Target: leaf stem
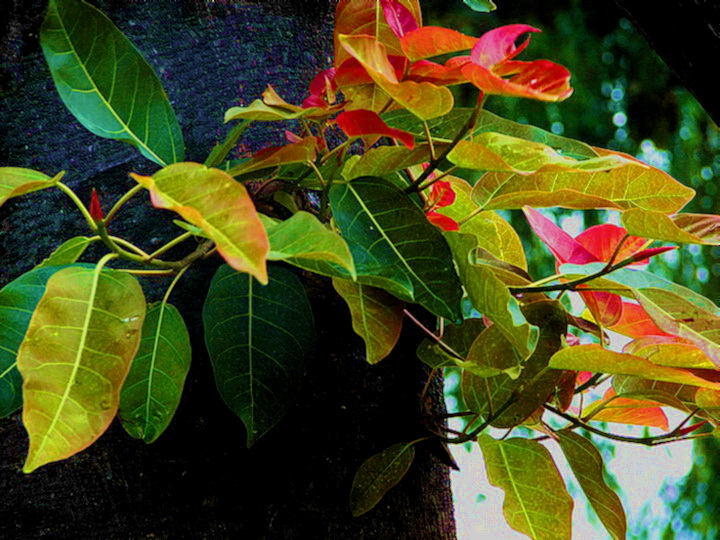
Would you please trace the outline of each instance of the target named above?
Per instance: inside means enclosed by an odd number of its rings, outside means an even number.
[[[434,146],[429,126],[426,120],[423,120],[423,125],[425,133],[426,138],[428,142],[430,153],[431,161],[436,159],[436,155]]]
[[[69,197],[80,211],[88,224],[90,228],[93,232],[98,232],[98,226],[95,221],[90,214],[88,210],[82,202],[77,196],[74,191],[65,184],[59,181],[57,181],[55,185]]]
[[[108,213],[103,221],[106,227],[107,226],[121,207],[130,199],[136,194],[143,189],[142,185],[138,184],[125,193],[115,204]]]
[[[162,246],[150,255],[146,255],[146,259],[149,261],[164,253],[173,247],[182,242],[194,234],[190,232],[185,232]]]
[[[458,353],[448,345],[445,343],[430,330],[426,327],[406,309],[404,309],[404,314],[409,318],[425,333],[450,355],[459,360],[465,361],[465,358]]]

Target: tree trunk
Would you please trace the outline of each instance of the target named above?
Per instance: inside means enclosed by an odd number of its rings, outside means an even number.
[[[428,373],[414,355],[421,336],[415,328],[406,328],[396,353],[375,367],[364,363],[362,341],[352,334],[348,311],[324,278],[305,275],[319,333],[317,353],[303,382],[299,402],[274,429],[251,449],[244,448],[244,427],[219,399],[203,343],[200,309],[217,261],[204,261],[185,276],[172,296],[190,328],[193,345],[193,364],[178,413],[167,432],[152,446],[128,437],[116,421],[94,446],[65,461],[48,465],[29,475],[19,472],[28,446],[19,413],[0,421],[0,537],[21,538],[49,535],[71,538],[190,537],[295,538],[454,538],[448,469],[421,443],[409,475],[372,511],[359,519],[351,517],[347,502],[353,474],[364,459],[395,443],[424,436],[419,397]],[[169,1],[134,2],[94,1],[144,53],[161,76],[184,130],[188,160],[202,161],[214,143],[223,136],[222,113],[231,106],[257,98],[269,82],[290,102],[299,102],[313,72],[330,64],[332,6],[315,2],[281,2],[260,6],[237,2]],[[97,186],[107,206],[132,185],[127,172],[151,173],[154,168],[126,144],[99,139],[82,128],[60,102],[39,49],[37,35],[46,3],[38,0],[14,0],[2,40],[3,63],[0,67],[0,123],[5,131],[0,142],[0,164],[32,168],[51,174],[67,169],[65,180],[88,202],[91,188]],[[41,262],[62,240],[85,232],[80,215],[60,192],[45,191],[10,200],[0,211],[0,286]],[[133,199],[124,219],[112,223],[115,233],[128,234],[149,251],[178,234],[167,213],[152,210],[145,196]],[[248,150],[282,142],[282,133],[274,126],[254,126]],[[149,301],[159,298],[167,284],[167,280],[143,281]],[[429,391],[433,411],[444,411],[439,381]]]

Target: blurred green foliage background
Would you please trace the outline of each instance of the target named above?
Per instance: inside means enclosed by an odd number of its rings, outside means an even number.
[[[486,106],[489,110],[516,121],[529,123],[590,144],[628,153],[666,171],[674,177],[697,191],[696,197],[684,210],[688,212],[719,213],[717,178],[720,174],[720,132],[691,94],[672,73],[613,2],[583,2],[579,0],[525,0],[521,1],[497,0],[498,9],[490,14],[474,13],[460,0],[421,0],[425,24],[449,27],[475,37],[504,24],[523,23],[542,29],[542,34],[533,34],[530,46],[518,57],[522,60],[548,59],[566,66],[573,75],[574,94],[566,102],[549,104],[523,99],[491,97]],[[663,495],[671,511],[662,538],[715,538],[720,536],[720,491],[713,489],[714,479],[720,472],[720,445],[712,438],[695,443],[694,467],[678,490],[668,489]],[[720,299],[720,247],[685,246],[654,261],[649,269],[694,289],[717,303]],[[546,249],[533,237],[520,212],[511,212],[508,216],[525,243],[532,275],[537,278],[553,273],[553,263]],[[560,209],[550,212],[560,225],[569,220],[581,229],[613,219],[612,213],[603,211],[574,211]],[[465,106],[472,106],[476,91],[469,87],[456,90],[456,96]]]

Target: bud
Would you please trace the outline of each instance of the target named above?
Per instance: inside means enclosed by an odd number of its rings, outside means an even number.
[[[636,253],[631,256],[632,260],[636,262],[642,261],[649,258],[662,253],[672,250],[677,249],[677,246],[665,246],[663,247],[659,247],[642,250]]]
[[[95,188],[92,189],[91,201],[90,205],[89,212],[92,218],[95,222],[99,222],[103,220],[104,216],[100,203],[99,197],[97,192]]]

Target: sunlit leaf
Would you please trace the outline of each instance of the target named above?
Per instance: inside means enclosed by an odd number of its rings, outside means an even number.
[[[614,540],[622,540],[626,539],[627,521],[620,497],[605,483],[605,469],[601,454],[590,440],[570,431],[565,430],[557,432],[557,440],[580,486],[603,524]]]
[[[515,438],[496,440],[484,433],[479,439],[489,483],[504,490],[503,513],[509,526],[535,540],[559,540],[571,538],[571,529],[573,501],[548,450],[539,442],[527,439]]]
[[[333,107],[324,109],[317,107],[305,108],[298,111],[289,111],[281,108],[268,105],[258,98],[246,107],[232,107],[225,112],[224,119],[225,123],[236,120],[270,121],[293,120],[305,118],[321,118],[330,116],[336,113],[344,107],[343,103]]]
[[[612,387],[618,394],[628,397],[652,400],[675,408],[684,412],[689,412],[694,405],[694,400],[698,387],[694,386],[673,383],[646,379],[634,376],[618,375],[612,376]]]
[[[654,364],[662,366],[683,368],[688,369],[705,369],[712,370],[716,369],[715,365],[701,349],[694,345],[683,343],[654,343],[647,340],[639,340],[631,343],[625,348],[625,352],[645,358]]]
[[[334,184],[330,191],[330,200],[334,218],[354,257],[358,275],[374,273],[383,276],[410,280],[413,290],[412,300],[422,305],[435,314],[453,320],[461,319],[460,309],[461,287],[453,265],[450,251],[440,231],[428,222],[422,210],[401,190],[379,178],[363,177],[344,184]],[[377,272],[367,271],[374,266]]]
[[[446,88],[436,86],[427,82],[419,83],[411,81],[398,81],[393,68],[388,59],[385,47],[371,36],[363,35],[357,35],[351,36],[341,35],[338,40],[346,50],[363,65],[376,84],[399,104],[420,118],[426,120],[447,114],[451,109],[454,102],[451,92]]]
[[[399,338],[404,315],[402,302],[384,290],[340,279],[333,279],[333,286],[347,304],[351,313],[353,329],[365,342],[366,360],[371,364],[375,364],[390,354]]]
[[[602,399],[588,404],[583,410],[583,420],[588,420],[654,427],[664,430],[669,430],[667,417],[657,402],[627,397],[618,396],[613,388],[609,388]]]
[[[591,158],[580,161],[561,155],[549,146],[498,133],[486,132],[473,137],[472,141],[462,141],[448,154],[447,159],[459,167],[476,170],[486,171],[511,172],[524,177],[535,173],[561,173],[567,171],[587,172],[591,173],[618,168],[631,163],[620,156],[612,155]],[[488,200],[501,188],[493,186],[491,189],[484,188],[491,196],[479,195],[474,197],[477,203],[481,199]]]
[[[423,144],[415,146],[412,150],[406,147],[394,146],[381,146],[372,148],[365,152],[350,170],[346,177],[349,180],[365,176],[382,176],[397,171],[428,161],[430,157],[430,151],[428,145]]]
[[[408,149],[412,150],[414,146],[414,138],[410,133],[390,127],[386,124],[382,120],[378,114],[369,110],[357,110],[343,112],[338,115],[335,121],[347,136],[351,138],[357,137],[374,136],[386,136],[396,139],[404,144]]]
[[[53,251],[50,256],[43,260],[36,268],[42,268],[52,266],[58,266],[67,265],[75,263],[84,252],[91,242],[90,238],[83,236],[79,236],[70,239],[64,242]]]
[[[265,231],[245,187],[223,171],[188,162],[172,165],[161,170],[150,177],[130,173],[137,182],[150,191],[154,207],[175,211],[192,224],[201,228],[217,245],[218,251],[234,269],[250,273],[262,283],[267,283],[266,261],[269,245]]]
[[[662,212],[634,209],[623,212],[622,221],[628,231],[639,236],[667,242],[717,245],[720,244],[720,216],[709,214],[678,214],[673,217],[669,216]]]
[[[442,342],[463,358],[466,357],[473,343],[485,327],[481,319],[476,318],[464,319],[461,325],[449,324],[446,325],[442,336]],[[440,368],[455,365],[456,358],[450,355],[447,350],[440,345],[437,341],[425,338],[418,347],[417,352],[418,358],[426,364],[433,368]]]
[[[323,225],[315,216],[303,211],[299,211],[288,219],[272,225],[265,224],[270,244],[270,251],[268,255],[268,260],[285,260],[293,265],[296,259],[306,260],[310,259],[330,262],[338,265],[345,269],[354,280],[356,276],[355,267],[349,247],[343,238]]]
[[[666,332],[689,340],[699,347],[713,362],[715,366],[720,367],[720,319],[715,311],[708,311],[688,301],[684,298],[670,291],[652,288],[635,290],[635,294],[642,306],[658,326]]]
[[[144,297],[138,281],[129,274],[96,268],[70,267],[57,272],[48,280],[45,291],[34,312],[17,357],[18,367],[23,378],[23,423],[29,435],[30,446],[23,470],[28,473],[47,463],[67,458],[89,446],[107,429],[117,412],[120,390],[138,346],[146,307]]]
[[[136,147],[147,158],[162,166],[182,161],[184,157],[184,145],[181,132],[173,109],[157,75],[135,47],[113,24],[106,16],[90,4],[74,0],[51,0],[40,33],[40,41],[56,87],[63,102],[84,127],[98,136],[126,142]]]
[[[423,26],[403,36],[400,40],[400,45],[404,54],[412,61],[463,51],[469,51],[474,46],[478,39],[461,33],[451,29],[433,26]]]
[[[538,339],[538,328],[528,323],[521,311],[518,301],[511,295],[508,289],[493,273],[490,269],[482,265],[473,264],[470,259],[471,252],[476,249],[477,243],[474,236],[466,234],[451,232],[446,232],[445,236],[451,248],[455,262],[458,267],[460,278],[475,308],[494,322],[503,332],[509,341],[523,358],[528,358],[534,349]]]
[[[688,370],[657,365],[645,359],[635,355],[619,353],[605,349],[596,344],[591,344],[565,348],[556,353],[550,360],[549,366],[556,369],[597,372],[618,375],[631,375],[654,380],[708,388],[720,390],[720,383],[709,381],[692,373]]]
[[[402,479],[410,467],[414,458],[415,450],[412,443],[399,443],[388,448],[382,452],[371,457],[364,462],[355,475],[350,495],[350,507],[352,515],[357,517],[366,513],[376,506],[385,494]]]
[[[122,389],[118,414],[126,431],[133,437],[144,440],[148,444],[154,442],[166,429],[173,417],[181,399],[184,383],[190,367],[191,357],[191,349],[189,333],[181,315],[175,307],[165,302],[158,302],[149,305],[143,326],[140,345]]]
[[[64,171],[52,178],[45,174],[34,170],[16,167],[0,167],[0,206],[5,203],[8,199],[50,187],[54,186],[64,174]]]
[[[317,140],[314,136],[309,136],[295,143],[288,144],[284,146],[274,147],[267,148],[256,153],[253,158],[243,162],[231,168],[227,171],[230,176],[240,176],[255,171],[275,167],[292,163],[305,163],[314,159]]]
[[[251,446],[278,422],[296,398],[305,368],[314,348],[315,332],[311,309],[302,282],[291,272],[281,267],[269,267],[269,284],[259,286],[249,275],[236,272],[227,265],[222,265],[213,278],[203,310],[205,341],[212,364],[219,393],[227,405],[243,422],[247,430],[247,446]]]

